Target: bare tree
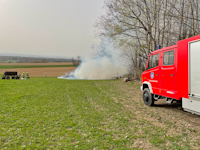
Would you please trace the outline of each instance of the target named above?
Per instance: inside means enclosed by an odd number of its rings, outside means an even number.
[[[149,53],[157,49],[157,45],[164,47],[176,44],[178,40],[184,39],[189,37],[194,36],[199,34],[200,29],[199,20],[200,22],[199,13],[199,0],[138,0],[110,0],[105,2],[105,8],[107,13],[99,18],[95,26],[101,31],[99,36],[106,36],[112,39],[113,43],[121,48],[124,53],[124,57],[128,57],[132,64],[134,70],[139,73],[141,69],[138,66],[137,62],[142,59],[144,66],[147,59]]]

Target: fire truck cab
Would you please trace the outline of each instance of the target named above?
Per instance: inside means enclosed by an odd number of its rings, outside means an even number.
[[[154,101],[156,101],[161,98],[165,97],[167,103],[171,103],[174,101],[182,101],[182,106],[184,110],[200,115],[200,36],[197,36],[186,39],[177,42],[177,45],[166,47],[152,52],[149,55],[146,67],[146,70],[142,74],[142,84],[141,89],[143,92],[143,100],[146,105],[150,106],[154,105]]]

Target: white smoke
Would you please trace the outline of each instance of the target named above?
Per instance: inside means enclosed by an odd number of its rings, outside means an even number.
[[[123,59],[120,55],[119,51],[106,39],[105,39],[101,41],[101,43],[96,47],[95,48],[95,56],[91,57],[84,58],[81,63],[77,68],[77,69],[69,74],[67,78],[70,79],[111,79],[114,77],[118,77],[122,76],[128,72],[127,68],[123,65]],[[59,77],[62,78],[64,77]]]
[[[72,74],[77,79],[112,79],[112,77],[121,76],[123,76],[126,72],[127,74],[127,69],[122,65],[118,63],[113,61],[106,57],[102,57],[97,59],[92,58],[88,58],[84,60],[81,64]]]

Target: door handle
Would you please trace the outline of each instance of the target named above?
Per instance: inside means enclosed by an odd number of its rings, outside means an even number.
[[[174,74],[170,74],[170,76],[174,76]]]
[[[156,74],[157,77],[159,74]]]

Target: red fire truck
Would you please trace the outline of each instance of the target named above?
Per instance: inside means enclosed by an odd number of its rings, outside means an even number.
[[[146,105],[151,106],[155,103],[153,102],[165,97],[167,103],[171,103],[174,101],[182,101],[182,106],[184,110],[193,113],[200,115],[200,35],[182,40],[177,42],[177,45],[167,47],[154,51],[150,53],[148,59],[146,69],[142,74],[142,84],[141,89],[143,92],[143,100]]]

